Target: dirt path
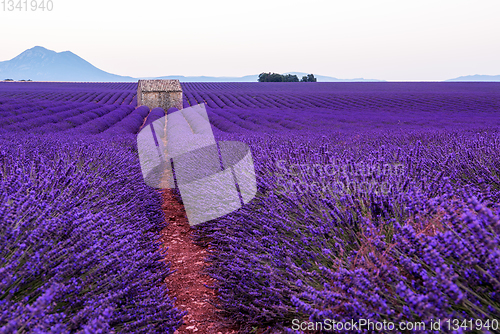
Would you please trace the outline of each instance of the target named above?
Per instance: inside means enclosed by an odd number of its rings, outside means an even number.
[[[228,324],[226,320],[219,316],[215,307],[211,304],[215,299],[215,291],[203,285],[213,286],[214,279],[202,273],[203,268],[207,265],[204,259],[207,255],[207,249],[196,245],[192,241],[191,236],[194,230],[189,226],[183,206],[177,200],[170,189],[162,190],[163,203],[162,207],[169,226],[161,232],[163,245],[168,248],[166,259],[166,263],[171,262],[171,269],[175,272],[166,278],[170,298],[176,297],[175,307],[189,312],[183,319],[185,323],[174,333],[179,334],[193,333],[208,334],[230,334],[238,332],[237,328]]]

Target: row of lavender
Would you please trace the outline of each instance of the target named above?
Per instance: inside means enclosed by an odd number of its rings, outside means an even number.
[[[387,94],[392,95],[403,93],[408,93],[412,95],[425,93],[450,94],[472,94],[494,96],[498,97],[500,84],[489,82],[416,82],[360,82],[352,83],[320,82],[312,84],[308,83],[293,83],[271,82],[260,83],[254,82],[183,82],[181,84],[184,92],[193,92],[204,93],[208,92],[229,93],[270,93],[274,92],[285,93],[313,94],[324,93],[356,93],[365,95],[371,93],[381,95]]]
[[[486,111],[499,106],[491,101],[486,97],[470,96],[466,97],[456,94],[439,95],[434,93],[413,95],[409,94],[390,94],[386,96],[379,94],[364,95],[349,93],[298,93],[290,94],[290,92],[249,93],[213,92],[185,92],[185,98],[189,105],[194,105],[205,102],[212,109],[224,108],[233,109],[238,108],[249,109],[259,108],[266,109],[271,108],[300,110],[306,108],[318,108],[340,110],[349,110],[353,108],[379,109],[396,109],[417,110],[421,112],[427,112],[444,109],[459,111],[466,111],[473,107],[476,112]]]
[[[258,195],[250,204],[227,216],[199,226],[197,241],[203,245],[211,245],[209,273],[215,278],[220,298],[219,306],[250,332],[268,327],[268,332],[303,332],[296,324],[304,321],[317,322],[326,325],[330,319],[344,323],[368,318],[374,323],[424,322],[426,328],[419,332],[432,333],[429,325],[440,319],[444,332],[468,332],[463,321],[475,332],[489,333],[500,332],[500,173],[500,88],[498,84],[340,84],[306,85],[230,83],[184,83],[185,106],[203,102],[207,104],[209,116],[219,140],[246,141],[251,147],[258,176]],[[320,325],[307,323],[301,328],[318,329]],[[369,333],[375,330],[365,328],[356,332]]]
[[[264,109],[216,109],[207,107],[207,112],[210,118],[211,124],[221,131],[231,133],[277,133],[300,130],[304,132],[314,130],[318,132],[325,132],[338,131],[350,133],[355,129],[360,131],[369,130],[377,130],[383,132],[417,130],[423,127],[438,129],[459,129],[465,127],[473,127],[480,128],[500,126],[500,119],[495,109],[479,113],[473,110],[458,112],[443,110],[423,114],[422,112],[402,109],[391,111],[386,111],[377,109],[371,110],[364,108],[353,108],[347,111],[316,108],[295,110],[274,108]]]
[[[417,84],[366,83],[358,84],[320,83],[312,85],[304,83],[183,83],[184,97],[184,107],[206,102],[214,126],[223,131],[230,132],[270,132],[305,129],[310,127],[339,130],[350,128],[352,123],[359,123],[362,127],[403,129],[428,125],[439,128],[453,126],[458,127],[471,123],[481,126],[489,125],[498,126],[499,122],[496,112],[500,106],[498,95],[499,89],[496,85],[451,83]],[[76,109],[78,103],[95,104],[136,105],[135,93],[138,86],[134,83],[75,83],[0,83],[0,112],[4,117],[8,113],[18,118],[11,121],[22,121],[24,117],[44,116],[49,111],[44,109],[57,108],[73,102]],[[31,104],[46,105],[27,116],[19,115],[27,111],[23,104],[27,103],[28,97],[16,98],[12,97],[24,94],[33,94]],[[13,125],[13,130],[32,127]],[[1,99],[1,94],[11,94],[8,98]],[[424,112],[424,120],[429,124],[422,124],[421,117]],[[369,117],[362,118],[369,113]]]
[[[488,84],[474,83],[463,84],[459,83],[318,83],[312,85],[308,83],[182,83],[184,94],[184,108],[205,102],[212,124],[218,129],[225,132],[251,133],[256,132],[279,132],[293,130],[341,131],[350,132],[352,128],[404,131],[428,127],[439,129],[475,126],[479,128],[500,126],[500,119],[497,112],[500,108],[500,85],[495,83]]]
[[[104,333],[112,331],[127,333],[172,333],[180,324],[181,312],[174,308],[161,283],[171,273],[162,261],[158,236],[164,220],[160,207],[160,196],[144,185],[135,154],[133,137],[123,137],[120,143],[94,138],[76,139],[58,135],[11,137],[0,140],[2,151],[0,156],[1,176],[1,215],[0,328],[2,332],[85,333]]]
[[[401,109],[408,110],[417,110],[421,112],[447,110],[455,112],[473,110],[477,112],[482,111],[488,111],[499,108],[500,84],[492,83],[471,83],[358,83],[354,84],[342,83],[319,83],[312,85],[305,83],[182,83],[186,104],[191,105],[205,103],[212,109],[225,108],[234,109],[238,108],[289,109],[301,110],[305,108],[317,108],[347,111],[353,109],[360,109],[384,111]]]
[[[132,91],[137,89],[137,82],[101,82],[103,83],[95,82],[0,82],[0,90],[3,92],[13,91],[19,93],[27,91],[47,91],[56,92],[60,91],[65,92],[97,91],[114,90],[130,90]]]
[[[30,132],[39,134],[66,131],[70,133],[95,134],[108,131],[113,132],[124,132],[119,130],[132,119],[136,119],[134,127],[131,128],[127,125],[127,132],[134,133],[138,132],[138,127],[136,123],[143,121],[138,118],[143,119],[149,113],[149,109],[142,107],[138,108],[128,105],[103,105],[92,103],[77,103],[73,102],[63,103],[55,103],[47,101],[42,101],[25,103],[21,103],[16,100],[14,103],[10,103],[8,108],[1,108],[4,106],[0,104],[0,133],[25,132]]]
[[[107,92],[97,93],[93,92],[73,93],[31,92],[24,92],[22,93],[0,93],[0,99],[7,101],[14,99],[25,101],[36,101],[40,100],[66,102],[73,102],[96,103],[103,104],[136,105],[136,92]]]
[[[442,324],[451,319],[474,320],[475,332],[494,333],[500,330],[500,198],[500,130],[420,130],[394,134],[365,131],[361,133],[353,126],[351,135],[344,133],[286,133],[271,135],[230,135],[218,132],[219,140],[239,140],[247,142],[251,147],[258,176],[258,195],[250,204],[233,213],[199,227],[197,239],[201,245],[211,244],[209,273],[217,280],[221,308],[248,330],[270,326],[275,330],[302,333],[293,320],[327,323],[332,320],[345,323],[352,320],[369,319],[374,323],[424,322],[427,329],[419,332],[431,334],[430,324],[440,319]],[[357,332],[370,333],[370,329],[365,328]]]
[[[89,103],[65,103],[45,101],[27,102],[20,100],[13,100],[0,105],[0,113],[2,117],[0,124],[0,132],[27,131],[42,133],[74,129],[78,132],[88,132],[97,133],[126,116],[134,108],[130,106],[104,105]],[[310,109],[301,111],[302,119],[297,121],[296,111],[273,109],[246,109],[226,110],[208,108],[211,122],[219,130],[229,132],[263,132],[301,129],[313,126],[317,128],[341,129],[360,119],[361,110],[351,110],[349,114],[338,111],[319,109]],[[385,123],[392,123],[400,127],[407,126],[411,117],[418,118],[418,113],[409,113],[405,115],[401,114],[377,114],[373,117],[367,118],[365,126],[379,127]],[[492,114],[490,121],[483,114],[478,121],[493,125],[497,120],[496,115]],[[478,116],[462,113],[460,123],[468,123]],[[436,126],[440,126],[446,119],[442,116],[439,122],[432,122]],[[400,120],[405,117],[403,125]],[[303,123],[306,117],[308,122]],[[107,117],[110,122],[105,122]],[[457,119],[452,120],[456,123]]]
[[[150,108],[68,102],[11,100],[1,104],[0,145],[0,332],[75,333],[173,333],[181,324],[184,313],[175,308],[162,283],[172,271],[162,260],[164,256],[158,234],[165,222],[161,209],[161,199],[158,193],[144,184],[138,161],[135,136],[148,116]]]
[[[498,132],[491,129],[499,124],[494,107],[480,113],[462,110],[425,113],[377,108],[371,111],[365,106],[344,111],[325,108],[208,108],[210,120],[220,140],[244,140],[251,146],[259,177],[259,196],[248,206],[224,218],[201,227],[199,242],[212,242],[212,275],[217,279],[223,308],[249,327],[271,325],[282,329],[291,329],[291,319],[326,319],[370,318],[382,306],[402,319],[428,319],[430,315],[481,316],[497,317],[498,245],[498,207],[499,195]],[[2,263],[11,266],[1,272],[2,315],[0,325],[44,331],[74,331],[171,332],[179,323],[180,315],[151,283],[156,277],[147,270],[168,274],[168,270],[154,265],[141,257],[147,250],[138,245],[139,236],[160,228],[158,199],[150,188],[129,201],[113,202],[117,191],[142,186],[133,134],[137,133],[149,111],[145,106],[132,110],[124,106],[80,105],[52,112],[38,119],[28,109],[42,102],[38,99],[33,106],[17,105],[1,118],[11,119],[0,127],[4,131],[2,180],[14,180],[17,174],[22,181],[2,183],[2,210],[11,210],[11,198],[21,198],[7,215],[9,230],[3,230]],[[75,272],[57,254],[68,249],[56,233],[77,229],[75,235],[92,235],[92,242],[69,250],[70,258],[97,242],[97,255]],[[124,288],[132,276],[122,279],[112,271],[104,286],[94,279],[93,272],[106,273],[97,263],[106,263],[120,271],[119,257],[141,264],[132,287],[144,284],[144,291]],[[87,223],[60,223],[68,209],[74,206],[94,213],[101,212],[116,219],[101,232],[91,234],[95,228],[93,215],[82,232],[76,228]],[[23,257],[51,237],[31,238],[22,230],[26,225],[37,235],[47,236],[37,229],[36,217],[45,210],[55,219],[48,231],[62,242],[47,245],[47,256],[35,255],[30,262]],[[289,86],[255,84],[248,87],[253,96],[278,91],[292,98],[299,93]],[[138,218],[119,204],[145,210],[150,223],[143,229],[134,225]],[[467,281],[459,281],[448,268],[418,263],[419,259],[457,264],[452,269]],[[450,241],[450,232],[459,234],[450,248],[433,250],[441,240]],[[136,252],[114,253],[122,241],[131,242]],[[106,235],[107,230],[117,231],[132,226],[140,232],[123,241],[129,231]],[[49,197],[26,216],[22,213],[32,206],[30,200]],[[300,94],[326,90],[320,85],[308,85]],[[453,299],[464,314],[450,306],[454,293],[462,297]],[[489,105],[498,104],[498,96],[490,92]],[[420,236],[407,234],[405,226],[411,226]],[[459,249],[467,249],[467,255],[454,259]],[[445,286],[435,281],[438,274],[447,279]],[[45,270],[43,259],[50,259],[54,265]],[[21,129],[10,128],[26,122],[34,123]],[[356,93],[368,96],[371,92],[362,87]],[[346,85],[334,89],[352,91],[353,86]],[[29,132],[48,133],[41,137],[29,136]],[[162,116],[157,110],[150,115],[152,120]],[[431,127],[443,127],[447,131],[425,130]],[[79,299],[73,304],[63,294]],[[432,296],[441,287],[445,295]],[[102,169],[97,165],[101,159],[107,160]],[[403,247],[407,245],[419,245],[411,250]],[[205,94],[201,85],[195,93]],[[108,300],[92,304],[107,295]],[[151,258],[158,252],[150,247]],[[442,90],[440,96],[454,93]],[[53,192],[56,205],[50,204]],[[36,123],[50,117],[50,122]],[[89,138],[87,133],[101,133]],[[111,261],[101,254],[111,254]],[[110,161],[123,161],[115,166]]]
[[[0,104],[14,100],[23,101],[33,101],[72,102],[127,105],[136,106],[136,99],[137,83],[52,83],[30,82],[0,82]]]

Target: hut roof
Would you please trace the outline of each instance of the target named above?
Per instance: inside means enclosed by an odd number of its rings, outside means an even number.
[[[138,87],[140,91],[145,92],[182,92],[182,89],[179,80],[139,80]]]

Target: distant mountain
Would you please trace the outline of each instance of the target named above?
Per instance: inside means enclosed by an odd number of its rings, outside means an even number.
[[[384,82],[384,80],[370,79],[359,78],[351,79],[340,79],[333,77],[314,74],[314,75],[318,82]],[[286,74],[297,75],[297,76],[300,80],[303,76],[307,76],[308,74],[309,73],[299,72],[286,72],[288,73],[283,73]]]
[[[258,82],[258,75],[249,75],[241,77],[222,77],[200,76],[190,76],[172,75],[170,76],[155,77],[141,78],[142,79],[171,79],[169,80],[176,79],[182,82]]]
[[[5,79],[43,81],[93,82],[126,82],[137,81],[138,78],[117,75],[109,73],[97,68],[85,60],[70,51],[60,52],[59,53],[40,46],[36,46],[23,52],[11,60],[0,62],[0,81]],[[175,75],[158,77],[142,78],[140,79],[177,79],[182,82],[258,82],[258,74],[240,77],[185,76]],[[383,80],[367,79],[360,78],[356,79],[342,79],[314,74],[319,82],[374,82]],[[287,74],[297,75],[300,79],[309,73],[297,72],[288,72]]]
[[[480,75],[476,74],[476,75],[461,76],[457,78],[446,80],[448,82],[452,81],[473,82],[500,82],[500,75]]]
[[[93,82],[112,82],[137,81],[135,78],[111,74],[97,68],[80,57],[69,51],[61,52],[58,53],[39,46],[36,46],[23,52],[11,60],[0,62],[0,80],[9,79],[20,80],[47,81]]]
[[[200,76],[182,76],[178,75],[174,76],[166,76],[154,78],[141,78],[144,79],[176,79],[182,82],[258,82],[258,74],[255,75],[249,75],[241,77],[222,77]],[[333,77],[325,76],[314,74],[318,81],[319,82],[380,82],[384,80],[368,79],[359,78],[355,79],[340,79]],[[309,73],[297,72],[287,72],[286,74],[297,75],[300,80],[304,76],[305,76]]]

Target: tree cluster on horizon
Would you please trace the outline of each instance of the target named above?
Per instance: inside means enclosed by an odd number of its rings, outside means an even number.
[[[261,82],[299,82],[299,78],[295,75],[287,74],[288,75],[283,75],[281,74],[268,72],[268,73],[262,72],[264,73],[259,74],[258,81]],[[314,76],[313,74],[308,74],[307,76],[303,76],[300,82],[317,82],[317,80]]]

